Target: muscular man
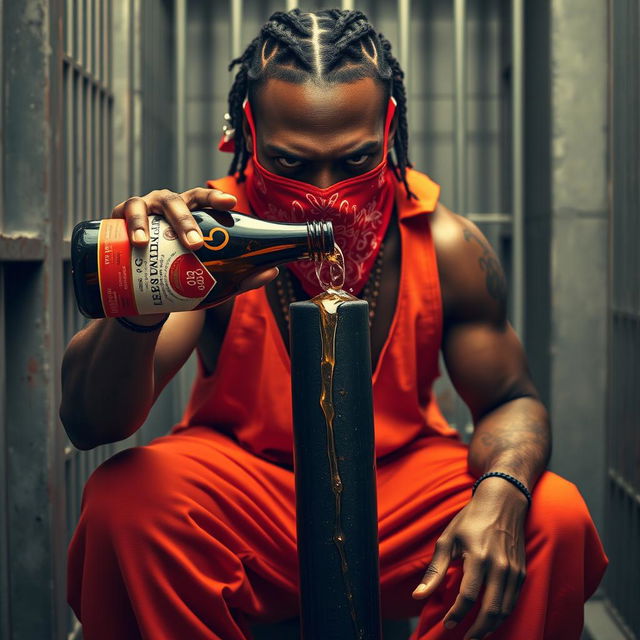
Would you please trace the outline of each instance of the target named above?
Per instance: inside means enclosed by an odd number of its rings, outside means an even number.
[[[378,487],[382,613],[389,617],[421,615],[416,639],[465,638],[578,640],[584,602],[597,587],[607,562],[584,502],[574,485],[545,470],[550,451],[549,421],[527,369],[523,348],[506,318],[506,284],[495,254],[479,229],[438,202],[439,186],[410,166],[403,74],[388,43],[357,10],[274,13],[235,65],[240,66],[229,98],[234,155],[229,177],[180,194],[160,190],[118,205],[112,215],[126,218],[134,245],[148,241],[148,213],[164,214],[187,247],[199,248],[203,239],[189,211],[200,207],[232,208],[272,220],[332,219],[347,261],[346,288],[370,300]],[[73,338],[64,357],[61,417],[73,443],[85,449],[127,437],[140,427],[161,390],[196,348],[199,368],[185,416],[169,435],[116,455],[94,472],[85,489],[82,513],[69,553],[69,599],[88,638],[238,639],[248,637],[251,622],[283,619],[297,615],[297,579],[287,323],[288,302],[314,294],[317,284],[301,264],[263,273],[232,301],[206,311],[172,314],[163,326],[142,334],[108,319],[94,321]],[[472,411],[475,428],[470,446],[464,445],[442,417],[432,392],[441,349],[454,385]],[[137,324],[162,325],[163,315],[131,318]],[[484,478],[472,497],[473,480],[493,470],[508,475]]]

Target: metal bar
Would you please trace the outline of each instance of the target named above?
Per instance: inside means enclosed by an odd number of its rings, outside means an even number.
[[[512,0],[512,35],[511,39],[512,55],[512,145],[511,162],[512,166],[513,220],[512,280],[513,324],[515,330],[523,341],[525,340],[525,250],[524,227],[524,4],[523,0]]]
[[[94,62],[94,20],[93,9],[95,0],[87,0],[86,9],[86,17],[85,21],[86,25],[86,58],[85,65],[88,71],[93,74],[95,73]]]
[[[84,80],[83,85],[84,98],[83,105],[85,122],[84,137],[84,156],[82,160],[86,168],[83,187],[84,193],[83,212],[90,212],[92,207],[92,200],[93,190],[92,186],[93,176],[93,113],[92,106],[93,86],[88,82]],[[79,222],[78,218],[74,222]]]
[[[176,90],[176,163],[177,189],[182,190],[186,188],[186,94],[186,60],[187,48],[186,37],[187,9],[186,0],[175,0],[175,34],[176,50],[175,54],[176,66],[175,74]]]
[[[74,105],[73,95],[74,77],[75,72],[73,67],[65,63],[64,85],[65,97],[64,111],[65,109],[64,144],[64,155],[65,167],[64,171],[65,189],[65,198],[64,209],[65,225],[66,231],[68,231],[74,218],[75,198],[74,200],[74,171],[73,162],[74,158],[73,149],[73,135],[74,119],[73,115]]]
[[[84,41],[85,43],[84,34],[84,6],[85,0],[76,0],[76,35],[77,33],[76,42],[76,47],[75,58],[80,64],[84,64],[85,59],[84,50]]]
[[[77,219],[80,211],[85,210],[84,195],[83,189],[85,168],[83,160],[84,156],[83,143],[84,120],[83,99],[83,88],[84,80],[82,76],[74,74],[74,156],[73,165],[75,202],[73,222]]]
[[[630,483],[626,481],[624,477],[613,468],[609,468],[608,475],[611,482],[619,489],[640,508],[640,494]]]
[[[243,0],[230,0],[231,30],[231,55],[234,59],[242,54],[242,29],[243,7]]]
[[[96,0],[97,7],[96,12],[96,75],[102,83],[104,80],[104,57],[103,53],[105,48],[105,41],[104,30],[105,26],[104,21],[104,13],[103,9],[105,0]]]
[[[80,76],[91,84],[95,86],[102,92],[107,95],[109,99],[113,99],[113,94],[110,90],[109,86],[102,81],[99,77],[92,73],[83,66],[75,59],[67,55],[63,56],[63,62],[72,67]]]
[[[64,42],[58,26],[64,18],[66,0],[50,0],[49,5],[49,33],[48,42],[52,54],[47,61],[51,84],[48,95],[49,143],[47,174],[51,181],[45,239],[46,249],[43,264],[43,284],[46,295],[42,303],[42,315],[46,326],[43,338],[43,358],[48,368],[54,373],[45,381],[47,413],[48,469],[47,495],[50,515],[50,528],[49,537],[52,557],[53,591],[52,595],[54,614],[51,624],[53,637],[63,637],[66,629],[67,610],[66,595],[66,556],[67,542],[66,519],[66,502],[64,492],[64,459],[63,448],[66,437],[61,427],[58,411],[61,397],[60,368],[64,349],[63,296],[64,285],[61,256],[61,242],[64,232],[65,218],[58,213],[64,205],[64,164],[58,160],[63,157],[65,141],[61,133],[64,127],[66,94],[63,79]],[[52,492],[51,488],[59,489]]]
[[[104,156],[103,151],[103,145],[105,144],[104,133],[104,116],[103,118],[104,102],[103,97],[99,92],[96,97],[96,117],[95,121],[96,133],[96,164],[97,168],[96,177],[96,192],[95,196],[94,209],[90,214],[94,217],[102,217],[107,215],[103,209],[103,204],[104,196],[103,192],[104,186],[104,173],[106,168],[103,161]]]
[[[512,214],[506,213],[467,213],[466,217],[474,223],[489,224],[510,224],[513,222],[513,218]]]
[[[74,23],[73,0],[65,0],[65,14],[64,18],[65,26],[65,46],[64,50],[67,55],[74,55]]]
[[[405,75],[404,79],[407,96],[407,101],[410,102],[411,77],[410,70],[410,35],[411,13],[411,0],[398,0],[399,47],[399,61],[402,66]]]
[[[457,213],[465,216],[467,212],[466,181],[467,168],[466,157],[466,142],[467,124],[466,101],[466,0],[454,0],[454,78],[455,82],[454,97],[454,161],[455,205]]]
[[[82,626],[78,620],[74,618],[73,626],[67,637],[67,640],[82,640]]]
[[[39,261],[44,259],[45,255],[45,243],[43,238],[34,234],[23,234],[19,233],[13,234],[5,234],[0,232],[0,261]]]
[[[113,89],[113,39],[112,35],[113,15],[113,6],[111,0],[105,0],[105,14],[106,36],[106,44],[105,48],[106,54],[105,66],[106,64],[105,82],[110,89]]]
[[[7,467],[6,432],[6,423],[4,419],[0,423],[0,464],[2,468],[0,475],[0,637],[9,639],[11,626],[10,617],[11,606],[10,599],[11,593],[9,575],[10,568],[9,551],[9,522],[8,509],[9,501],[7,475],[4,471]],[[5,327],[4,267],[0,264],[0,401],[0,409],[2,417],[6,415],[6,400],[5,396],[6,384]],[[0,23],[2,18],[0,12]]]

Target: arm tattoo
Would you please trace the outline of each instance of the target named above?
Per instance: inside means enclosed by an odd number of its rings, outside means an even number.
[[[482,270],[486,272],[486,284],[489,294],[495,299],[502,303],[506,302],[507,292],[507,285],[504,273],[494,252],[488,243],[484,242],[470,230],[465,228],[463,232],[465,240],[470,242],[475,240],[483,250],[483,254],[478,261]]]
[[[493,415],[489,414],[479,422],[470,446],[470,461],[477,470],[483,472],[489,468],[510,469],[515,475],[530,479],[537,477],[547,464],[551,446],[548,418],[541,405],[531,405],[531,400],[522,399],[513,401],[504,406]]]

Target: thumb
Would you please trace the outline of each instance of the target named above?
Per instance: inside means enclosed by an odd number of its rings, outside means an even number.
[[[420,583],[412,593],[413,599],[424,599],[430,596],[438,587],[442,581],[450,564],[453,545],[449,540],[441,537],[436,543],[433,557]]]

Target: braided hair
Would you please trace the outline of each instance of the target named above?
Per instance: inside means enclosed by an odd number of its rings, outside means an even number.
[[[238,182],[245,181],[244,171],[251,156],[245,147],[242,125],[244,100],[248,95],[251,99],[259,85],[268,78],[274,77],[299,84],[311,78],[325,82],[350,82],[367,77],[379,78],[385,85],[388,94],[396,99],[398,123],[393,149],[395,158],[389,152],[388,161],[398,180],[403,182],[408,197],[415,197],[407,184],[406,169],[412,167],[408,157],[407,99],[403,80],[404,74],[396,58],[392,55],[390,42],[381,34],[376,32],[362,11],[332,9],[309,13],[294,9],[288,12],[275,12],[262,27],[258,35],[238,58],[231,61],[229,70],[239,67],[228,97],[230,127],[235,130],[235,151],[229,170],[229,176],[238,173]]]

